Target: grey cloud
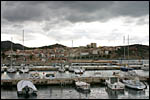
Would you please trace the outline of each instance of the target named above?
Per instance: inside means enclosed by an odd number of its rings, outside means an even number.
[[[92,21],[99,21],[104,20],[106,21],[114,17],[121,16],[126,16],[137,17],[141,16],[146,15],[149,13],[149,3],[146,1],[138,2],[140,1],[127,1],[123,2],[105,1],[61,1],[46,1],[41,2],[37,1],[36,3],[35,1],[29,2],[31,1],[25,2],[13,1],[15,2],[10,1],[12,2],[8,2],[7,6],[8,6],[4,14],[4,18],[10,21],[25,21],[32,20],[30,21],[41,20],[47,20],[51,21],[54,17],[56,17],[61,20],[62,17],[62,15],[64,20],[67,20],[71,22],[78,22],[83,21],[87,22]]]

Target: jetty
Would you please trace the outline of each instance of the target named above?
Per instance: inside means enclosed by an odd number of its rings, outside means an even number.
[[[73,85],[75,81],[82,81],[92,84],[98,84],[96,83],[100,84],[104,84],[105,83],[105,79],[106,80],[110,77],[95,77],[97,76],[93,77],[93,76],[91,77],[78,77],[62,78],[57,78],[47,79],[43,78],[39,79],[27,79],[25,80],[30,80],[30,81],[34,83],[32,84],[39,85]],[[19,81],[23,79],[8,79],[6,80],[1,80],[1,86],[14,86],[14,85],[16,86]],[[138,78],[142,81],[149,81],[149,76],[145,77],[140,77]],[[119,79],[123,79],[126,77],[119,77]]]

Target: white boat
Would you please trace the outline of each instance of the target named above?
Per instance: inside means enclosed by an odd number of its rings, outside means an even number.
[[[122,81],[125,85],[126,87],[139,90],[142,90],[146,88],[146,85],[142,82],[141,82],[138,80],[122,80]]]
[[[15,73],[16,71],[16,69],[11,67],[7,69],[7,72],[10,73]]]
[[[149,71],[149,64],[143,64],[141,68],[141,69],[145,71]]]
[[[107,87],[113,90],[124,90],[125,86],[124,84],[120,82],[118,77],[110,77],[107,81],[106,79],[106,83]]]
[[[55,73],[46,73],[44,77],[46,79],[51,79],[55,77]]]
[[[21,68],[20,70],[19,68],[20,72],[24,73],[28,73],[29,71],[29,70],[28,66],[26,66],[23,64],[21,64]]]
[[[18,96],[25,95],[25,96],[33,94],[33,95],[37,95],[36,92],[37,94],[37,89],[34,84],[30,81],[26,80],[22,80],[18,82],[17,87],[17,92]]]
[[[21,64],[21,68],[20,70],[19,68],[20,72],[24,73],[28,73],[29,71],[29,66],[24,65],[26,64]],[[24,44],[24,29],[23,31],[23,46]],[[23,53],[24,51],[24,45],[23,47]],[[24,60],[25,60],[25,59],[24,58]]]
[[[75,81],[76,89],[79,91],[86,92],[90,92],[90,84],[87,83],[82,81],[77,81],[76,83]]]
[[[37,72],[31,72],[29,76],[30,79],[40,79],[41,78],[39,73]]]
[[[77,69],[74,69],[75,74],[83,74],[84,72],[84,70],[80,68],[75,68]]]
[[[10,68],[7,69],[7,72],[11,73],[15,73],[16,71],[16,69],[12,67],[12,51],[13,53],[12,46],[12,42],[11,44],[11,56],[10,54],[11,58]],[[12,37],[11,40],[12,41]]]
[[[74,67],[70,66],[68,69],[69,72],[74,72]]]
[[[58,70],[60,72],[65,72],[65,68],[61,66]]]
[[[2,64],[1,68],[1,72],[3,72],[7,70],[8,68],[6,65]]]
[[[131,70],[129,71],[124,73],[124,76],[127,78],[135,78],[137,75],[138,77],[138,75],[135,70]]]

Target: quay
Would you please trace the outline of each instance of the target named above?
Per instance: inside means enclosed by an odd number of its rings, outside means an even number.
[[[65,85],[73,85],[75,81],[82,81],[92,84],[104,84],[106,79],[110,78],[108,77],[73,77],[73,78],[71,77],[69,78],[60,78],[44,79],[45,78],[37,79],[26,79],[24,80],[29,80],[33,82],[33,84],[38,85],[62,85],[60,86]],[[23,79],[10,79],[8,80],[1,80],[1,86],[16,86],[19,81]],[[149,76],[145,77],[139,77],[139,80],[144,81],[149,81]],[[123,79],[126,77],[119,77],[119,79]]]
[[[81,66],[86,70],[120,70],[120,66]],[[31,70],[29,71],[58,71],[59,68],[57,67],[34,67],[29,69]],[[129,68],[140,69],[142,68],[139,66],[132,66]],[[68,70],[68,68],[64,68],[67,70]]]

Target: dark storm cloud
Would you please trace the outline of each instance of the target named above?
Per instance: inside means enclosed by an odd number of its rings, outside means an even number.
[[[145,15],[147,15],[149,12],[149,3],[146,1],[141,1],[143,2],[137,1],[123,1],[119,2],[115,1],[62,1],[44,1],[30,1],[26,2],[12,1],[8,1],[6,5],[6,8],[4,14],[3,13],[4,18],[8,20],[9,21],[37,21],[46,20],[50,21],[53,20],[54,16],[56,18],[58,18],[58,20],[66,20],[72,22],[78,22],[85,21],[83,22],[98,21],[106,21],[112,18],[119,16],[124,16],[139,17]]]

